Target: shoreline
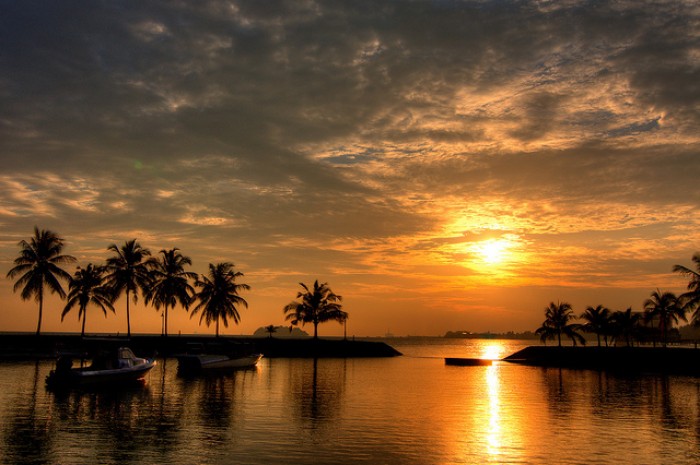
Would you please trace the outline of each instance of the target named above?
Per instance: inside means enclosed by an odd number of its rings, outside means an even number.
[[[113,349],[120,346],[130,347],[138,356],[156,355],[166,357],[185,352],[193,345],[216,346],[238,349],[249,352],[253,351],[261,353],[268,358],[340,358],[393,357],[403,355],[385,342],[375,341],[313,338],[295,339],[258,338],[250,336],[220,336],[174,335],[167,336],[155,335],[132,335],[129,339],[125,336],[105,335],[92,335],[83,337],[70,334],[43,334],[38,337],[34,334],[0,334],[0,360],[37,359],[53,359],[58,352],[93,353],[97,351]]]

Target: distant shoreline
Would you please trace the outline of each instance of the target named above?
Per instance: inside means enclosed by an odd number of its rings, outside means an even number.
[[[487,333],[474,333],[466,331],[449,331],[442,337],[446,338],[461,339],[494,339],[517,340],[539,340],[540,336],[533,332],[529,331],[519,333],[515,332],[497,333],[485,332]]]

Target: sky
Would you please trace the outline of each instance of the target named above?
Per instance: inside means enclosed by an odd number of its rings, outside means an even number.
[[[569,301],[578,315],[588,306],[638,310],[653,290],[683,292],[688,280],[671,272],[674,263],[692,267],[691,257],[700,247],[700,5],[695,1],[491,1],[376,1],[0,1],[0,13],[0,331],[35,331],[39,306],[12,292],[13,281],[5,277],[19,251],[18,241],[32,237],[34,226],[57,232],[80,265],[105,262],[110,244],[136,239],[153,253],[176,247],[193,262],[190,272],[205,273],[209,263],[232,262],[250,287],[239,325],[222,328],[222,335],[252,334],[259,326],[286,324],[282,308],[294,299],[301,283],[326,282],[343,300],[348,336],[441,335],[448,331],[529,331],[541,325],[549,301]],[[94,308],[88,310],[86,332],[127,332],[124,296],[106,318]],[[51,297],[44,308],[43,331],[80,331],[77,311],[59,319],[64,303]],[[131,311],[133,333],[161,333],[161,313],[140,301]],[[178,306],[169,315],[169,333],[214,333]],[[319,335],[343,335],[343,327],[333,321],[320,326]]]

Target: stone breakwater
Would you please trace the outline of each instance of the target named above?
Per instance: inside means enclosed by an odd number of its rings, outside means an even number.
[[[61,353],[88,354],[121,346],[128,346],[139,356],[149,357],[153,355],[170,356],[190,350],[195,346],[210,352],[225,351],[258,352],[269,358],[343,358],[366,357],[393,357],[403,355],[386,343],[376,341],[331,339],[284,339],[222,336],[218,338],[211,336],[173,335],[166,337],[155,335],[135,335],[130,338],[115,336],[92,336],[83,338],[78,335],[58,334],[50,334],[38,336],[31,334],[0,334],[0,359],[19,359],[52,358]]]
[[[700,349],[676,347],[669,348],[653,347],[570,347],[530,346],[504,358],[503,361],[535,366],[565,368],[601,370],[634,373],[656,373],[700,376]]]

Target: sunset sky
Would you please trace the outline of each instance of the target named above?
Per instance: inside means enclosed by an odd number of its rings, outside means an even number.
[[[259,326],[285,324],[282,308],[294,298],[301,282],[325,281],[340,296],[349,315],[348,335],[439,335],[451,330],[520,331],[537,329],[549,301],[569,301],[578,314],[588,305],[637,310],[654,289],[682,292],[688,280],[670,271],[675,263],[692,266],[691,257],[700,247],[700,5],[695,1],[301,1],[165,1],[1,1],[0,15],[0,330],[34,331],[38,305],[12,293],[13,280],[4,278],[18,252],[18,241],[31,237],[34,225],[59,233],[81,265],[105,262],[108,245],[135,238],[153,252],[178,246],[194,262],[191,271],[203,273],[210,262],[231,261],[251,287],[240,325],[223,329],[223,334],[250,334]],[[124,297],[106,319],[94,308],[88,313],[87,332],[127,332]],[[80,331],[76,312],[59,322],[63,304],[54,298],[46,303],[43,331]],[[160,313],[141,302],[132,312],[132,332],[160,333]],[[169,318],[170,333],[214,333],[177,307]],[[342,326],[331,322],[320,327],[320,335],[342,335]]]

